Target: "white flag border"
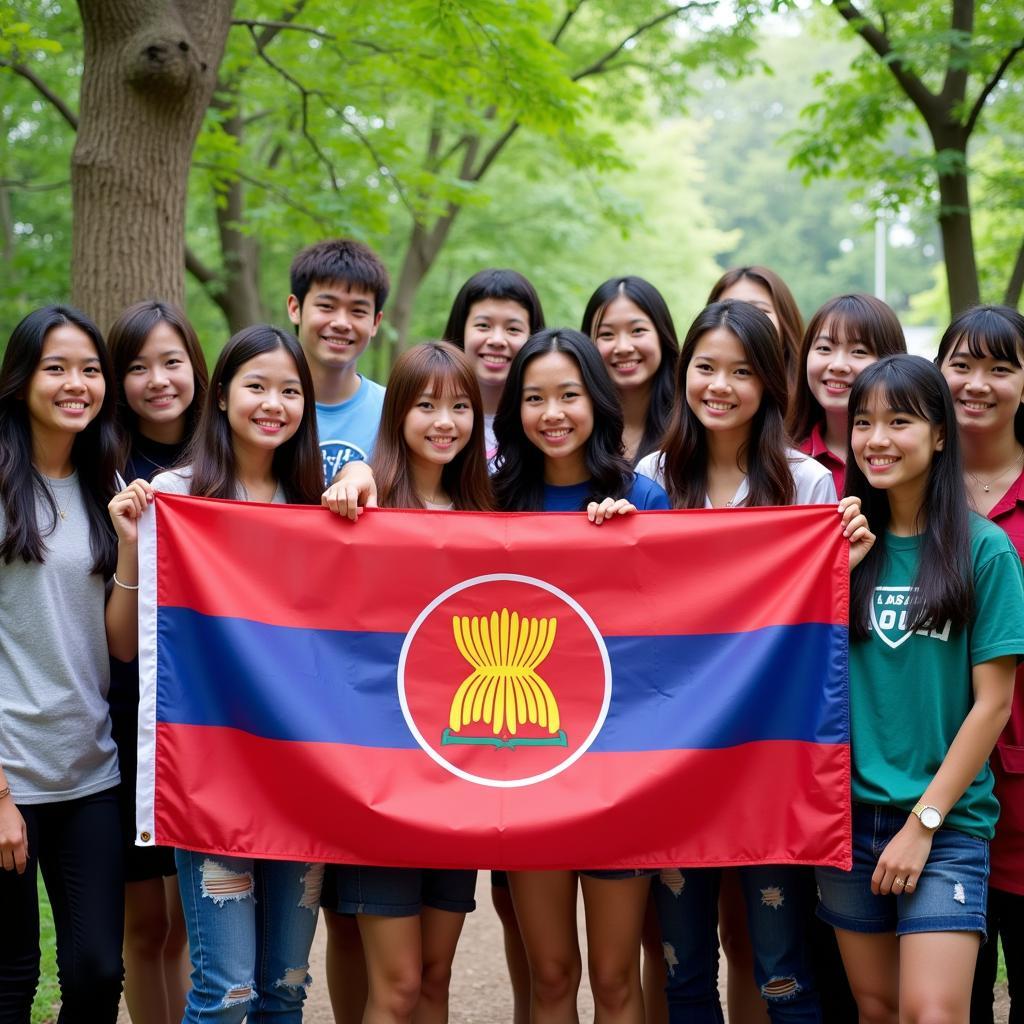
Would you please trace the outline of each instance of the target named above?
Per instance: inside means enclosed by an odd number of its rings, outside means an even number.
[[[158,512],[155,506],[152,512],[141,517],[139,523],[138,657],[139,669],[138,760],[136,787],[136,827],[135,846],[152,846],[157,844],[154,809],[156,726],[156,694],[158,653],[157,642],[157,536],[156,521]]]

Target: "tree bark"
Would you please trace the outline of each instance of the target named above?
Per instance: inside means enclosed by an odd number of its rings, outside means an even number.
[[[1004,304],[1017,309],[1020,304],[1022,289],[1024,289],[1024,240],[1018,250],[1017,255],[1004,296]]]
[[[230,24],[233,0],[79,0],[85,43],[78,133],[72,159],[73,248],[71,298],[105,329],[126,304],[145,298],[162,298],[184,305],[186,184],[193,147],[216,82]]]
[[[943,245],[951,318],[980,301],[980,287],[974,248],[966,153],[967,141],[961,126],[958,124],[933,132],[936,152],[957,151],[961,157],[960,166],[949,174],[940,174],[938,180],[940,199],[939,224]]]

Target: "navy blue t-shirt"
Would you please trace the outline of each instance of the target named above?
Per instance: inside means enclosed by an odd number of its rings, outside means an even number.
[[[562,486],[544,484],[543,511],[580,511],[585,508],[584,503],[591,489],[589,481],[574,485]],[[647,477],[635,475],[630,489],[625,496],[639,510],[669,509],[670,505],[667,494],[663,488]]]

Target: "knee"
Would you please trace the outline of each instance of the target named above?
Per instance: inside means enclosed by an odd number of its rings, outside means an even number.
[[[450,963],[436,962],[424,963],[421,981],[421,997],[426,1001],[436,1005],[445,1004],[448,998],[452,972]]]
[[[408,964],[395,966],[385,972],[381,978],[378,986],[371,985],[370,999],[376,1004],[378,1010],[391,1017],[401,1019],[411,1019],[421,996],[421,973],[417,965]]]
[[[559,1004],[568,999],[574,999],[581,978],[582,968],[578,958],[566,957],[550,957],[535,965],[531,965],[531,983],[535,999],[541,1004]]]
[[[896,1024],[899,1020],[899,1009],[897,1004],[891,999],[880,994],[857,992],[856,997],[859,1019],[859,1024]]]
[[[616,963],[610,963],[592,960],[589,966],[589,977],[595,1001],[605,1012],[621,1012],[639,992],[639,979],[636,965]]]
[[[119,949],[107,951],[96,948],[81,950],[75,957],[73,969],[60,968],[59,976],[62,999],[73,1006],[117,1004],[122,989],[123,965]]]
[[[746,928],[728,927],[723,920],[720,924],[720,940],[722,949],[731,968],[749,971],[753,970],[753,954],[750,939]]]
[[[165,912],[155,910],[144,913],[133,913],[128,915],[125,922],[124,943],[125,947],[137,956],[147,959],[156,959],[162,956],[170,933],[170,921]]]
[[[909,1000],[909,1005],[904,1005],[902,1017],[908,1024],[957,1024],[966,1017],[967,1006],[961,1007],[925,997],[922,1001]]]

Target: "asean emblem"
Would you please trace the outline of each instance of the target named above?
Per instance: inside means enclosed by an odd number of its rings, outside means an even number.
[[[498,573],[466,580],[439,595],[418,615],[403,644],[398,670],[398,690],[403,713],[416,742],[436,763],[465,780],[489,786],[512,787],[536,784],[566,769],[590,747],[604,723],[611,697],[611,671],[605,644],[587,611],[571,596],[539,578]]]

